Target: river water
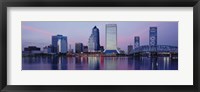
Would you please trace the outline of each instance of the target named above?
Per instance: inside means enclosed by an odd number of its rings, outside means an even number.
[[[23,57],[22,60],[22,70],[178,70],[178,59],[172,59],[169,57],[155,57],[151,58],[147,57],[76,57],[56,56],[36,56],[34,57]]]

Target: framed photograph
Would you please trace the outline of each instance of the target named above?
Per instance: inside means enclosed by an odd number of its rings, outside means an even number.
[[[0,85],[1,91],[16,92],[30,92],[35,90],[40,91],[96,91],[100,90],[105,91],[113,91],[158,92],[190,92],[199,91],[199,60],[198,56],[199,52],[198,48],[199,40],[199,18],[200,4],[199,0],[159,0],[107,0],[49,0],[45,1],[37,0],[9,0],[5,1],[1,1],[0,8],[1,19],[0,44],[0,66]]]

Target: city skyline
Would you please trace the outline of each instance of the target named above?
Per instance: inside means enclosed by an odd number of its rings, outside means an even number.
[[[23,22],[22,23],[22,48],[33,45],[42,48],[51,44],[51,36],[55,35],[60,34],[64,36],[67,36],[68,40],[68,45],[71,45],[73,50],[75,46],[75,43],[83,43],[84,46],[88,46],[88,40],[92,32],[92,30],[95,26],[98,28],[100,37],[100,45],[105,47],[105,26],[106,24],[110,24],[112,23],[117,24],[117,38],[118,36],[117,43],[117,47],[121,48],[123,50],[127,51],[127,46],[131,44],[132,45],[134,45],[134,37],[139,35],[140,39],[140,45],[148,45],[149,41],[149,28],[153,26],[157,26],[158,36],[158,40],[157,44],[162,45],[169,45],[178,46],[178,22],[126,22],[76,22],[49,22],[25,21]]]

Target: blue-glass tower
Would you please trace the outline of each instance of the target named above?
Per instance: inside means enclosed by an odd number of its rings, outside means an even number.
[[[92,33],[89,38],[88,45],[88,50],[89,52],[93,52],[100,51],[100,42],[99,33],[99,29],[95,26],[94,28],[93,26]]]
[[[55,35],[57,36],[52,36],[52,53],[67,53],[67,48],[68,44],[67,41],[67,37],[65,36],[59,35]],[[59,42],[61,43],[58,43]]]
[[[93,38],[95,46],[94,49],[96,51],[100,50],[100,44],[99,33],[99,29],[95,26],[92,30]]]

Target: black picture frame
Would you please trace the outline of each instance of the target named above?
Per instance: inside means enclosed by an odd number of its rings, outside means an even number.
[[[0,3],[0,16],[1,14],[0,21],[0,90],[3,92],[33,92],[37,91],[38,92],[42,91],[51,92],[57,92],[61,91],[76,92],[88,91],[93,92],[93,91],[100,92],[104,91],[106,92],[110,91],[121,92],[121,91],[126,92],[199,92],[200,87],[199,82],[200,84],[199,62],[199,47],[200,41],[199,43],[200,27],[200,0],[1,0]],[[69,7],[67,6],[74,7],[86,7],[90,6],[95,7],[145,7],[193,7],[193,41],[193,51],[194,57],[193,55],[194,61],[193,59],[194,64],[193,73],[194,74],[193,81],[194,85],[141,85],[132,85],[134,86],[128,85],[86,85],[88,86],[80,85],[75,86],[71,85],[62,86],[60,85],[54,85],[50,86],[46,85],[38,86],[40,85],[7,85],[7,7]]]

